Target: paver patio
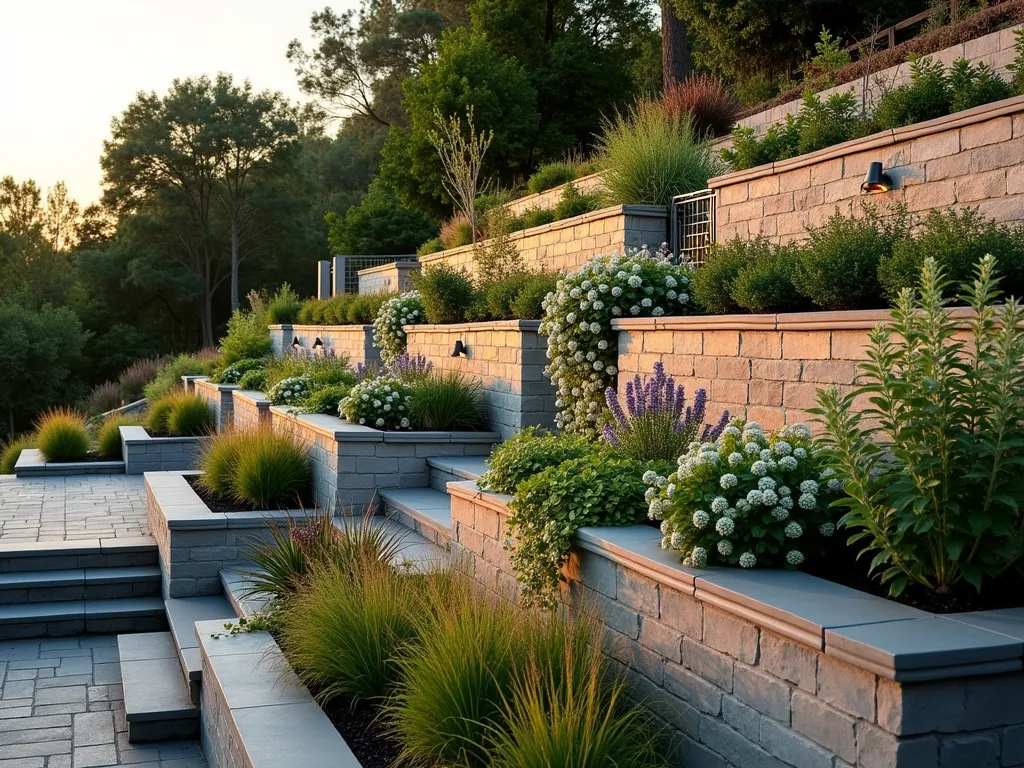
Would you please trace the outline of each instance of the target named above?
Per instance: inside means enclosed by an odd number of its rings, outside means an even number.
[[[5,542],[43,541],[127,537],[135,537],[148,534],[143,476],[109,475],[30,478],[0,477],[0,539]]]

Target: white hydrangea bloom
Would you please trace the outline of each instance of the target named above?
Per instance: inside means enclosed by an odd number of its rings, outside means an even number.
[[[705,510],[696,510],[692,517],[693,526],[699,529],[704,529],[710,523],[710,516]]]
[[[735,529],[735,523],[733,519],[729,517],[723,516],[716,521],[715,529],[718,534],[724,537],[727,537],[733,533]]]
[[[707,568],[707,551],[701,547],[695,547],[691,554],[690,559],[693,567],[698,568]]]
[[[784,533],[789,538],[799,538],[803,533],[803,528],[797,521],[791,521],[785,526]]]
[[[726,473],[719,480],[721,488],[727,490],[736,487],[738,483],[738,479],[736,475],[731,473]]]
[[[792,550],[786,553],[786,562],[790,565],[797,566],[803,563],[805,559],[803,554],[797,550]]]
[[[756,476],[762,476],[767,474],[769,468],[766,462],[759,460],[752,463],[750,469],[751,473]]]
[[[729,506],[728,502],[724,497],[718,496],[711,502],[711,510],[714,514],[721,515]]]
[[[793,456],[784,456],[778,462],[782,469],[788,471],[794,471],[798,466],[798,460]]]
[[[784,521],[789,518],[790,512],[784,507],[780,506],[776,506],[771,510],[771,514],[773,518],[779,521]]]
[[[718,552],[722,555],[727,557],[732,554],[733,550],[733,545],[731,541],[725,539],[721,539],[717,544]]]
[[[817,500],[816,496],[810,493],[804,493],[799,498],[798,503],[801,508],[809,510],[814,510],[817,506]]]
[[[748,569],[755,567],[757,563],[757,558],[752,552],[746,552],[739,556],[739,563],[741,567]]]
[[[834,535],[836,530],[835,524],[831,522],[824,522],[819,527],[819,533],[824,537],[828,538]]]

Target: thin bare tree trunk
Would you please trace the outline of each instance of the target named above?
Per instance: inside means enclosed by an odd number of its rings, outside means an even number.
[[[239,288],[239,226],[237,213],[233,212],[231,218],[231,266],[230,291],[231,311],[235,312],[240,306]]]
[[[686,23],[678,16],[673,0],[662,0],[661,6],[662,26],[662,49],[663,89],[667,89],[672,85],[681,81],[691,74],[693,68],[691,52]]]

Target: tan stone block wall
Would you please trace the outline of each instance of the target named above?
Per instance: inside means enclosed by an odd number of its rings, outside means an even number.
[[[560,201],[566,185],[561,185],[540,193],[528,195],[509,202],[506,207],[514,217],[522,214],[526,211],[532,209],[540,209],[545,210],[555,208]],[[595,173],[575,180],[571,182],[581,194],[593,194],[602,191],[604,187],[601,173]]]
[[[291,352],[291,343],[296,337],[304,348],[310,349],[318,337],[326,348],[335,350],[336,354],[347,356],[351,364],[380,362],[379,352],[372,344],[372,325],[346,325],[342,326],[316,325],[271,325],[269,329],[271,337],[273,353],[278,356]]]
[[[510,241],[518,248],[525,268],[536,271],[576,270],[596,255],[604,255],[646,245],[654,249],[667,239],[668,209],[662,206],[616,206],[511,234]],[[420,260],[424,270],[435,264],[443,264],[475,275],[474,249],[471,245],[423,256]]]

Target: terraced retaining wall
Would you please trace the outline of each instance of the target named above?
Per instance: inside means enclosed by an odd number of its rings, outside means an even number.
[[[780,244],[806,237],[806,228],[820,226],[839,209],[846,215],[857,212],[861,186],[870,163],[880,161],[895,183],[889,193],[870,195],[870,202],[884,209],[887,204],[903,202],[912,214],[950,207],[977,207],[984,216],[1005,224],[1024,221],[1024,97],[1015,97],[906,127],[888,130],[807,154],[711,179],[707,184],[717,192],[717,241],[763,235]]]
[[[430,359],[437,371],[456,371],[481,385],[491,427],[506,440],[524,427],[532,425],[553,426],[555,413],[555,389],[542,372],[546,364],[547,339],[539,334],[540,321],[513,320],[449,325],[426,325],[406,326],[408,352],[412,355],[421,354]],[[451,357],[455,344],[460,339],[465,347],[465,357]]]
[[[194,384],[194,392],[209,404],[215,415],[216,428],[218,432],[230,429],[233,425],[233,400],[232,393],[239,388],[237,384],[218,384],[206,379],[195,379]]]
[[[677,553],[660,550],[658,530],[645,526],[581,529],[565,573],[568,580],[562,599],[570,605],[587,604],[598,611],[606,630],[606,651],[626,677],[634,697],[652,710],[672,735],[674,763],[691,768],[849,768],[951,768],[1024,765],[1024,608],[939,617],[794,571],[692,570],[680,566]],[[503,597],[515,594],[516,582],[503,545],[508,535],[506,497],[480,492],[472,482],[450,483],[453,551],[471,558],[478,581]]]
[[[96,475],[123,474],[125,470],[125,462],[120,460],[107,461],[48,462],[39,449],[25,448],[21,453],[15,465],[14,475],[19,478],[28,477],[55,477],[75,475]]]
[[[121,426],[120,430],[122,445],[122,454],[125,474],[141,474],[152,471],[180,471],[194,469],[197,463],[200,450],[209,437],[152,437],[142,426]]]
[[[257,428],[270,423],[270,402],[262,392],[238,389],[232,391],[234,427],[243,431]]]
[[[668,209],[664,206],[629,205],[611,207],[513,233],[509,237],[509,242],[519,250],[525,268],[535,271],[575,270],[596,255],[604,255],[647,245],[653,250],[668,239]],[[421,266],[426,269],[433,265],[443,264],[475,274],[474,246],[468,245],[420,257]]]
[[[539,193],[531,194],[511,201],[505,206],[513,216],[518,216],[532,209],[549,210],[555,208],[561,200],[567,184],[562,184]],[[572,183],[580,194],[593,194],[602,191],[604,187],[602,174],[599,172],[575,179]]]
[[[274,355],[280,356],[291,352],[293,340],[298,338],[300,345],[307,350],[312,350],[316,339],[320,339],[325,348],[334,349],[338,355],[346,355],[354,368],[357,363],[380,363],[380,354],[372,342],[373,329],[372,325],[343,325],[339,326],[321,325],[270,325],[269,329]]]
[[[402,292],[412,289],[412,275],[419,271],[419,264],[415,261],[403,261],[390,263],[364,269],[358,272],[358,294],[374,294]]]
[[[388,432],[350,423],[329,415],[292,413],[286,407],[270,406],[272,429],[289,433],[309,448],[313,469],[313,494],[316,507],[339,514],[352,509],[357,512],[375,501],[377,489],[396,488],[418,488],[430,485],[426,458],[440,456],[486,456],[502,437],[495,432]]]

